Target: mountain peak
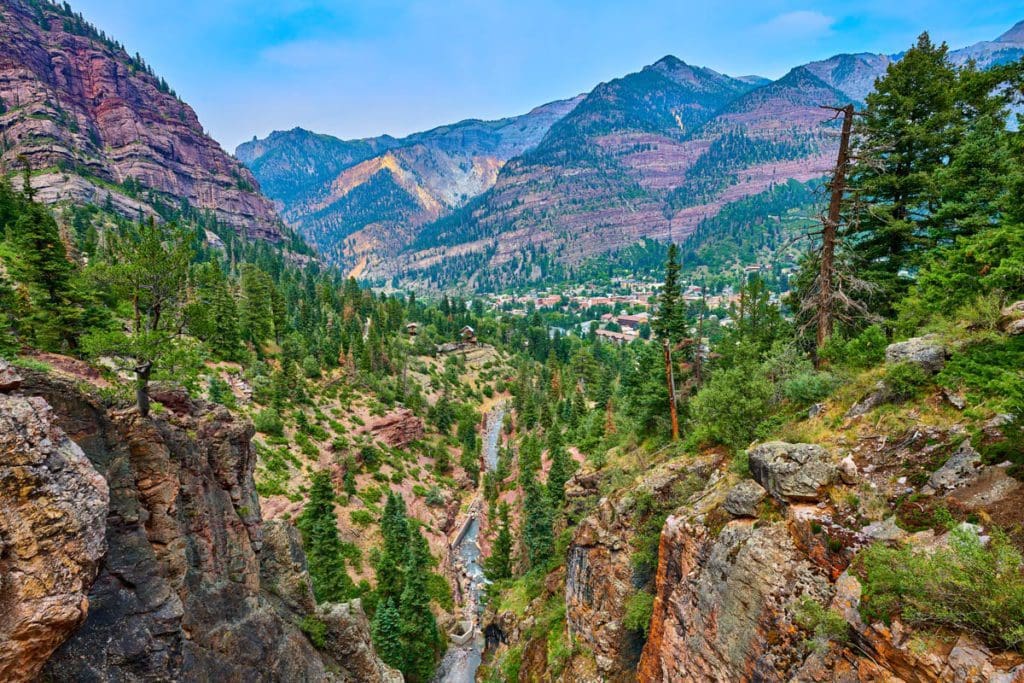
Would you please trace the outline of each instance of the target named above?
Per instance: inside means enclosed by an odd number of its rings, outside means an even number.
[[[1005,43],[1024,43],[1024,20],[1018,22],[1010,29],[996,39],[996,42]]]
[[[688,67],[688,64],[674,55],[669,54],[656,61],[652,66],[657,67],[676,69],[682,67]]]

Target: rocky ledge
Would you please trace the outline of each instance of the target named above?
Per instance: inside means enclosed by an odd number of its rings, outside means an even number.
[[[46,680],[378,681],[391,683],[402,678],[378,659],[369,642],[369,625],[358,604],[315,606],[298,537],[292,526],[262,523],[253,475],[252,425],[235,419],[225,409],[190,400],[183,392],[165,391],[154,397],[171,407],[144,419],[132,409],[111,409],[71,381],[27,371],[16,394],[0,396],[3,442],[0,452],[0,532],[13,552],[4,551],[0,603],[19,609],[0,609],[0,667],[4,680],[32,680],[40,667]],[[318,649],[298,627],[306,619],[325,624],[327,639]]]

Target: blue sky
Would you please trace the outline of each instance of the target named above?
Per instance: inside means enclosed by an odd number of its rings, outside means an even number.
[[[907,47],[922,29],[955,47],[994,38],[1024,17],[1024,0],[965,1],[879,0],[796,2],[789,0],[624,0],[489,0],[72,0],[73,7],[134,52],[138,51],[193,106],[209,132],[229,150],[254,135],[299,126],[348,138],[385,134],[401,135],[466,118],[494,118],[521,113],[539,104],[589,90],[598,83],[634,71],[668,54],[733,75],[758,74],[776,78],[797,64],[843,52],[897,52]]]

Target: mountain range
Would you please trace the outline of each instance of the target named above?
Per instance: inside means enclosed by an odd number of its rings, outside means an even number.
[[[522,116],[493,122],[466,121],[398,139],[389,136],[349,141],[296,129],[240,145],[235,155],[249,167],[290,224],[312,241],[326,258],[371,281],[392,278],[429,287],[465,286],[485,289],[540,280],[644,239],[683,241],[695,233],[704,240],[717,238],[711,224],[728,207],[766,205],[779,210],[778,187],[819,180],[831,165],[838,136],[832,114],[820,106],[863,102],[876,80],[900,54],[841,54],[796,67],[775,81],[755,76],[733,77],[668,56],[634,73],[598,85],[586,95],[541,106]],[[973,59],[981,68],[1024,57],[1023,21],[996,39],[951,51],[950,59],[959,65]],[[807,204],[811,192],[788,192],[795,210]]]

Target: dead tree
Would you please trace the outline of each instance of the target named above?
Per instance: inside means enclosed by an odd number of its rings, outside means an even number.
[[[816,348],[820,352],[832,330],[835,286],[834,275],[836,243],[842,205],[850,162],[850,141],[854,108],[851,103],[842,108],[830,107],[822,107],[835,111],[837,117],[842,115],[843,119],[837,161],[830,184],[830,201],[827,215],[824,220],[819,268],[818,299],[816,342]]]

